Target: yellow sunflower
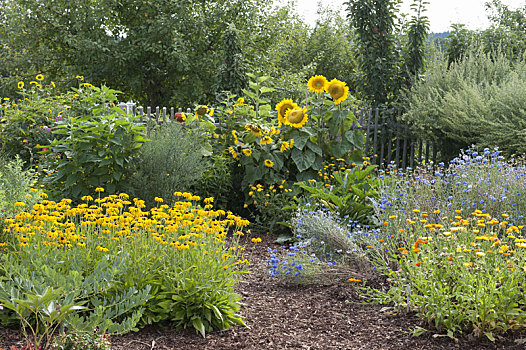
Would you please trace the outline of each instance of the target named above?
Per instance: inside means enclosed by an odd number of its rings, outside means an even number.
[[[333,79],[333,80],[327,83],[325,87],[325,91],[330,94],[333,99],[335,105],[339,104],[345,100],[347,99],[348,95],[349,89],[345,82],[340,81],[336,79]]]
[[[245,124],[245,129],[248,131],[252,132],[255,136],[262,136],[262,134],[261,127],[260,129],[257,125],[251,124],[247,124],[246,126]]]
[[[201,116],[207,114],[205,113],[209,112],[208,106],[199,106],[196,111],[197,115]]]
[[[45,78],[44,77],[42,74],[38,74],[35,78],[37,79],[35,80],[41,81]]]
[[[269,168],[273,167],[274,163],[270,160],[266,159],[264,162],[265,166],[269,167]]]
[[[316,93],[324,92],[326,84],[328,83],[327,79],[323,76],[321,75],[317,75],[310,78],[307,85],[310,90]]]
[[[260,144],[263,145],[267,145],[272,143],[272,138],[268,136],[264,136],[260,141]]]
[[[249,149],[243,149],[242,151],[245,156],[250,156],[252,153],[253,152]]]
[[[276,105],[276,109],[278,112],[278,119],[280,123],[286,124],[285,115],[287,111],[295,108],[299,106],[290,99],[283,99],[281,102]]]
[[[290,144],[289,143],[285,141],[285,142],[282,143],[280,149],[281,152],[283,152],[289,149],[290,148]]]
[[[22,81],[18,82],[18,87],[19,89],[23,89],[24,85],[24,83],[25,82]]]
[[[285,116],[285,124],[296,128],[300,128],[305,125],[308,119],[308,115],[306,114],[307,110],[304,106],[303,108],[298,107],[293,108],[295,109],[288,110]]]

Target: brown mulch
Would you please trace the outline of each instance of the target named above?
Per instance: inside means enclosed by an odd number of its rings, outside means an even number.
[[[112,348],[117,350],[154,349],[223,349],[227,350],[254,349],[366,349],[370,350],[415,349],[526,349],[526,345],[520,344],[525,335],[513,335],[507,338],[500,339],[494,344],[485,338],[476,339],[468,335],[464,335],[456,341],[442,336],[434,336],[436,332],[428,331],[418,337],[412,336],[412,330],[418,327],[430,329],[413,315],[396,315],[381,311],[381,306],[363,304],[347,277],[339,275],[329,282],[306,286],[288,286],[269,276],[265,261],[270,257],[267,247],[277,248],[271,236],[263,236],[263,242],[258,245],[253,253],[251,266],[253,274],[243,276],[236,289],[243,297],[242,315],[247,327],[236,326],[229,330],[209,333],[205,339],[190,330],[180,332],[153,326],[122,336],[111,337]],[[13,329],[0,329],[0,349],[15,345],[21,346],[23,342],[19,332]]]

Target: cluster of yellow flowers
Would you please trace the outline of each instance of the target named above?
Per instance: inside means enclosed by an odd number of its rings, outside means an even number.
[[[58,202],[45,200],[33,206],[31,211],[22,211],[14,217],[3,220],[5,224],[4,232],[9,234],[15,243],[21,247],[32,245],[56,247],[63,249],[92,249],[103,253],[110,252],[122,245],[134,245],[138,247],[166,247],[166,249],[186,250],[195,247],[199,249],[210,249],[210,241],[221,245],[225,243],[224,239],[230,227],[239,235],[243,235],[242,228],[249,225],[249,221],[224,210],[213,210],[213,198],[204,199],[204,208],[196,204],[201,198],[186,192],[177,192],[173,194],[180,199],[171,207],[163,203],[162,198],[157,198],[158,207],[144,212],[144,201],[137,199],[129,200],[129,196],[123,193],[95,199],[90,196],[81,197],[84,203],[72,207],[70,199],[64,199]],[[97,191],[101,193],[103,189],[98,187]]]
[[[315,93],[321,93],[325,92],[329,94],[332,99],[334,104],[338,105],[348,98],[349,88],[346,83],[335,79],[328,81],[324,76],[318,75],[310,78],[307,84],[308,89]],[[292,99],[284,99],[275,106],[278,113],[278,120],[280,124],[284,124],[296,128],[301,128],[307,123],[308,119],[307,108],[298,106]]]

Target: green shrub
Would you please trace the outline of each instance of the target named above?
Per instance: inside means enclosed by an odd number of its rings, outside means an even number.
[[[488,54],[478,52],[448,66],[447,59],[440,53],[426,71],[426,78],[416,83],[411,92],[406,118],[414,125],[414,132],[438,143],[444,160],[452,159],[461,148],[465,149],[474,144],[478,147],[497,147],[506,154],[517,154],[526,152],[525,142],[526,118],[525,106],[526,84],[526,60],[509,61],[502,53]]]
[[[0,219],[4,218],[8,216],[13,216],[21,210],[17,203],[23,203],[24,206],[31,207],[40,200],[39,194],[41,191],[35,188],[37,179],[32,170],[25,170],[23,167],[23,161],[18,157],[11,161],[0,158]]]
[[[68,105],[56,115],[51,131],[53,139],[49,144],[37,146],[41,151],[41,162],[45,173],[44,182],[48,186],[49,192],[58,198],[66,197],[75,199],[94,191],[96,187],[103,187],[111,193],[125,191],[127,187],[128,177],[131,167],[129,163],[144,141],[144,126],[135,123],[137,118],[126,114],[119,108],[114,106],[119,92],[104,86],[99,88],[85,82],[78,88],[57,97],[61,101],[68,101]],[[39,100],[40,92],[36,90],[27,101]]]
[[[214,198],[217,207],[222,208],[230,208],[233,210],[236,206],[233,200],[233,183],[231,174],[231,170],[234,165],[234,160],[229,156],[222,153],[214,153],[206,159],[207,166],[202,175],[197,181],[193,187],[193,192],[200,196],[210,196]]]
[[[155,197],[172,198],[175,191],[188,191],[202,178],[203,174],[208,167],[208,163],[205,158],[207,140],[197,130],[185,128],[179,123],[168,123],[156,127],[149,134],[150,141],[145,143],[139,151],[135,160],[135,173],[130,177],[130,182],[134,196],[143,199],[149,207],[156,206]]]

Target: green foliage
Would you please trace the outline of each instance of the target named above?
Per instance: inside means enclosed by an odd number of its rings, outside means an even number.
[[[125,92],[126,97],[156,106],[168,103],[185,106],[195,102],[208,103],[214,99],[215,71],[221,58],[221,38],[228,24],[232,23],[240,30],[251,32],[260,20],[260,16],[271,6],[254,1],[158,1],[126,0],[118,2],[98,2],[96,6],[87,0],[67,1],[55,1],[45,6],[31,1],[5,1],[6,5],[2,7],[5,38],[1,36],[2,48],[15,57],[15,63],[2,49],[2,64],[7,63],[5,81],[10,80],[21,72],[42,71],[56,79],[81,73],[96,85],[109,84]]]
[[[418,0],[414,0],[413,4],[411,4],[411,7],[416,13],[409,22],[409,28],[407,33],[408,41],[405,48],[405,68],[408,74],[408,78],[413,79],[422,71],[425,66],[425,60],[426,56],[425,49],[425,42],[428,36],[429,30],[429,19],[422,13],[426,11],[425,6],[429,4],[429,1]]]
[[[232,204],[232,193],[233,183],[231,173],[231,169],[233,165],[234,161],[231,157],[222,153],[217,154],[215,153],[207,158],[208,161],[207,166],[202,175],[197,181],[193,188],[193,192],[200,196],[209,196],[213,197],[219,208],[234,208],[228,203]]]
[[[399,101],[404,85],[410,88],[415,75],[424,67],[425,49],[424,44],[429,28],[428,18],[422,14],[425,10],[426,1],[415,0],[411,6],[416,13],[408,24],[407,39],[402,41],[405,28],[400,28],[398,14],[398,8],[399,0],[384,0],[380,1],[372,0],[349,0],[347,4],[348,17],[357,37],[357,44],[359,52],[359,68],[361,73],[361,79],[358,83],[358,90],[362,93],[364,98],[374,106],[385,106]]]
[[[7,309],[11,310],[17,314],[21,321],[22,329],[28,343],[30,343],[29,339],[33,339],[34,345],[38,350],[43,343],[46,347],[50,344],[52,337],[58,326],[62,324],[69,315],[85,308],[83,306],[71,304],[57,304],[56,299],[63,293],[60,289],[55,291],[51,288],[47,288],[40,294],[24,293],[22,297],[25,299],[15,298],[12,293],[11,299],[4,299],[0,296],[0,301]],[[36,320],[35,325],[32,325],[28,318],[32,315]],[[31,337],[28,336],[27,327],[31,332]]]
[[[174,191],[189,191],[193,185],[199,181],[208,165],[204,157],[207,144],[206,139],[196,130],[184,127],[179,123],[172,122],[158,126],[149,133],[149,140],[139,150],[134,160],[134,173],[129,179],[132,190],[134,196],[145,200],[148,207],[156,206],[155,197],[167,199],[173,198]]]
[[[231,24],[225,31],[222,38],[223,52],[223,58],[218,70],[217,86],[216,90],[219,92],[224,91],[228,91],[235,94],[240,94],[247,84],[247,77],[243,70],[244,66],[242,53],[238,38],[238,30]]]
[[[0,159],[0,218],[4,218],[9,216],[13,216],[21,210],[20,207],[15,206],[16,202],[24,203],[26,207],[31,207],[40,200],[39,195],[40,191],[33,187],[36,181],[36,177],[34,173],[31,169],[25,170],[21,159],[16,156],[15,160],[9,161],[4,159]]]
[[[406,117],[414,126],[414,131],[425,137],[438,143],[443,159],[448,160],[458,153],[459,149],[475,144],[482,148],[487,146],[491,148],[497,146],[507,154],[525,153],[524,140],[525,119],[524,108],[524,96],[526,64],[524,60],[511,62],[502,54],[488,54],[480,53],[476,55],[471,55],[447,68],[447,58],[439,56],[427,71],[425,81],[421,81],[416,84],[409,99],[409,104]]]
[[[124,290],[116,289],[118,277],[124,273],[123,269],[127,259],[122,255],[111,258],[104,257],[97,262],[90,262],[88,258],[76,255],[69,258],[75,263],[66,266],[63,260],[68,253],[53,251],[48,248],[45,256],[39,246],[27,246],[16,254],[9,253],[2,256],[2,264],[0,270],[0,300],[3,305],[16,313],[24,329],[29,328],[36,342],[48,341],[58,326],[64,326],[78,330],[91,331],[96,328],[113,333],[126,333],[133,329],[141,317],[143,304],[150,298],[149,286],[139,291],[134,288]]]
[[[3,113],[0,125],[0,153],[13,159],[18,154],[27,165],[34,165],[38,163],[40,157],[39,153],[41,145],[49,144],[53,138],[51,131],[57,118],[60,119],[65,110],[75,104],[74,94],[61,94],[53,86],[53,82],[46,83],[33,77],[31,82],[19,82],[21,88],[17,89],[18,99],[3,101]]]
[[[464,25],[459,24],[451,26],[453,29],[446,39],[447,43],[446,50],[449,64],[459,61],[468,56],[477,55],[480,50],[489,54],[501,53],[511,60],[520,60],[523,56],[526,39],[525,31],[526,27],[526,7],[518,8],[513,10],[499,0],[492,0],[485,3],[488,17],[491,22],[490,28],[480,31],[466,29]]]
[[[360,88],[365,97],[373,101],[376,106],[385,105],[393,99],[398,93],[397,77],[396,67],[399,60],[395,50],[396,46],[395,27],[397,1],[387,0],[377,1],[369,0],[365,1],[359,0],[347,2],[348,17],[350,17],[351,25],[355,30],[358,38],[359,60],[359,68],[364,72],[363,79],[360,83]]]
[[[332,180],[322,181],[317,181],[313,179],[306,182],[300,182],[295,184],[304,190],[309,197],[311,201],[321,204],[336,215],[348,222],[357,222],[363,224],[377,224],[376,220],[374,216],[374,208],[371,200],[379,196],[379,183],[378,179],[373,172],[376,167],[375,165],[362,166],[355,166],[349,169],[328,172],[324,178]]]
[[[86,91],[76,90],[77,94],[83,94],[79,99],[84,110],[82,114],[73,114],[69,109],[62,114],[62,118],[56,121],[52,134],[56,137],[41,153],[45,156],[43,163],[47,171],[44,181],[57,197],[65,196],[73,198],[77,198],[88,194],[98,187],[104,187],[108,193],[123,192],[127,190],[129,174],[132,168],[131,161],[145,140],[145,127],[136,123],[138,118],[131,115],[126,115],[120,108],[113,106],[118,91],[103,87],[99,88],[91,86]]]

